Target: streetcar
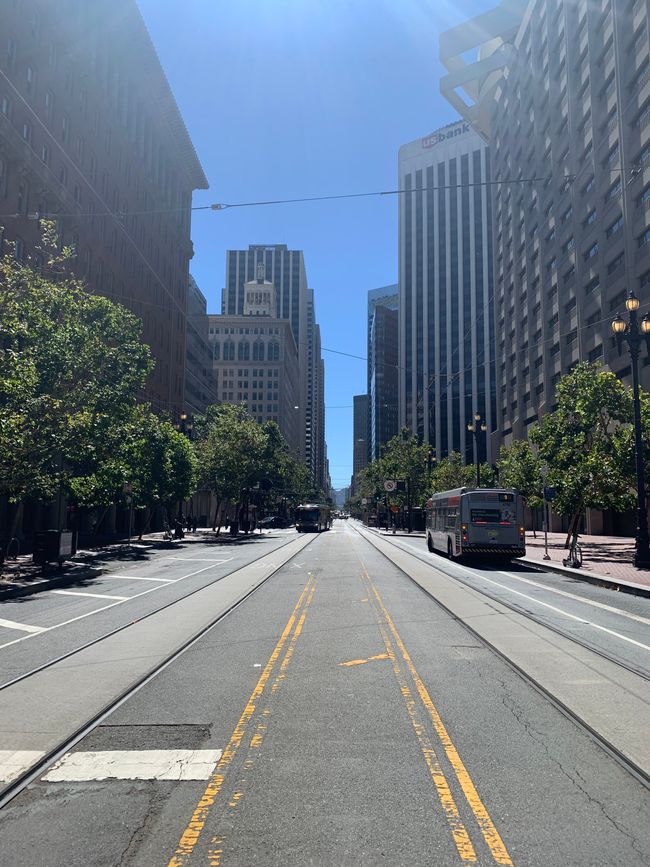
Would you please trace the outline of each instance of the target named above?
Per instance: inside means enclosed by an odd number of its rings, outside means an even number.
[[[429,551],[443,553],[453,560],[469,555],[483,555],[487,557],[502,557],[513,558],[525,555],[525,531],[523,521],[524,505],[521,497],[515,489],[470,489],[464,487],[434,494],[427,504],[426,537]]]
[[[329,506],[322,504],[301,504],[296,509],[296,516],[295,525],[298,532],[312,531],[319,532],[330,529],[331,521],[331,512]]]

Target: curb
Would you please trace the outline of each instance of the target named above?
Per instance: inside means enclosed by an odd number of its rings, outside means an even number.
[[[543,561],[526,557],[517,559],[516,561],[539,571],[549,571],[613,590],[639,596],[650,598],[650,586],[637,584],[633,582],[618,580],[609,576],[605,576],[598,573],[562,566],[551,561]]]
[[[91,563],[80,564],[77,570],[39,579],[27,584],[17,584],[13,587],[11,582],[0,582],[0,602],[13,598],[30,595],[41,592],[80,580],[96,577],[106,570]],[[238,537],[222,536],[218,540],[210,538],[194,538],[187,540],[172,540],[167,547],[161,548],[156,544],[146,544],[137,546],[143,551],[158,550],[176,550],[177,546],[172,543],[176,542],[203,543],[209,542],[221,544],[221,542],[236,543],[240,540],[251,538],[254,534],[246,535],[242,533]],[[157,543],[162,540],[150,540]]]
[[[98,576],[102,571],[96,568],[86,567],[75,571],[37,580],[28,584],[22,584],[12,587],[9,582],[5,582],[7,586],[0,588],[0,601],[18,597],[30,595],[51,589],[55,587]]]

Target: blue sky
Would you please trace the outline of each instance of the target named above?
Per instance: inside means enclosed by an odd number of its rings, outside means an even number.
[[[195,195],[194,205],[395,189],[398,147],[454,119],[452,109],[439,95],[438,33],[495,4],[481,0],[451,3],[446,0],[184,0],[138,0],[211,188]],[[397,281],[397,198],[381,198],[197,212],[191,226],[195,252],[191,269],[213,312],[219,312],[227,249],[245,248],[251,243],[286,243],[291,249],[303,249],[309,283],[315,289],[317,318],[321,326],[323,348],[365,356],[367,290]],[[366,362],[324,351],[326,378],[326,431],[333,487],[348,485],[352,467],[352,396],[366,391]]]

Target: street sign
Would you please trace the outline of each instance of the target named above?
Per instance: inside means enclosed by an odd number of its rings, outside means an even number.
[[[397,490],[397,482],[394,480],[384,480],[384,490],[389,493],[393,492]]]
[[[361,503],[363,505],[367,505],[367,498],[362,498]]]
[[[393,505],[390,507],[390,511],[394,513],[396,513],[399,511],[399,507],[397,505]]]
[[[550,501],[554,500],[556,496],[556,491],[555,487],[544,487],[544,499]]]

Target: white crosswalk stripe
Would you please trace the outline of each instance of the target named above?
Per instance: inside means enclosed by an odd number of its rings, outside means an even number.
[[[172,749],[168,750],[81,751],[68,753],[61,759],[44,775],[43,780],[49,782],[80,782],[113,780],[170,780],[174,781],[207,780],[222,754],[222,750],[194,750]]]

